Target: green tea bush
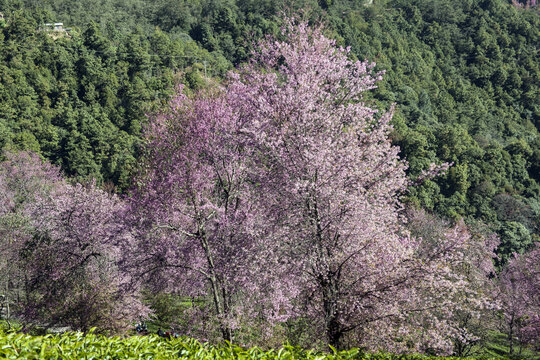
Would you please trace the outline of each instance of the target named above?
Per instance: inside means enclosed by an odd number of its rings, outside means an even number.
[[[420,355],[400,355],[384,353],[370,354],[364,354],[358,349],[337,352],[333,349],[328,353],[306,350],[288,345],[278,349],[265,350],[258,348],[244,348],[236,345],[226,344],[219,346],[202,343],[197,340],[188,338],[166,339],[155,336],[136,336],[124,338],[116,337],[108,337],[91,332],[86,334],[79,332],[56,335],[34,336],[13,332],[8,333],[0,332],[0,359],[105,359],[190,359],[271,359],[290,360],[296,359],[317,360],[346,360],[350,359],[383,360],[418,360],[441,359],[451,360],[456,358],[429,357]]]

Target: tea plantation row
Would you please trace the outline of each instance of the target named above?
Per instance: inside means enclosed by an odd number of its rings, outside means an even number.
[[[248,349],[233,345],[215,346],[192,339],[186,338],[168,340],[155,336],[136,336],[124,338],[116,337],[109,337],[95,334],[71,333],[59,335],[34,336],[17,333],[6,333],[0,332],[0,359],[115,359],[230,359],[287,359],[328,360],[334,359],[405,360],[454,359],[449,357],[445,358],[428,357],[419,355],[363,354],[357,349],[338,352],[324,353],[311,350],[304,350],[290,346],[285,346],[277,350],[270,350],[266,351],[256,347]]]

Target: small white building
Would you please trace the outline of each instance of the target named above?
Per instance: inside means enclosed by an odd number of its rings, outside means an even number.
[[[63,27],[63,23],[46,23],[42,25],[41,30],[46,31],[53,31],[62,32],[66,30]]]

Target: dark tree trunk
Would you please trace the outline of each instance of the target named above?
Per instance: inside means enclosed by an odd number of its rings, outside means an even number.
[[[218,277],[211,251],[206,237],[203,225],[199,225],[199,238],[207,260],[209,277],[208,277],[211,287],[212,295],[216,312],[219,317],[227,317],[229,310],[227,291],[223,287],[222,281]],[[224,340],[231,342],[232,338],[232,329],[224,324],[220,324],[220,330]]]
[[[340,315],[338,305],[338,292],[337,281],[330,275],[329,279],[321,282],[323,297],[323,303],[325,319],[325,330],[328,341],[329,344],[338,350],[342,348],[343,327],[338,316]]]
[[[327,321],[326,329],[327,333],[328,341],[331,346],[338,350],[342,350],[342,341],[343,333],[340,325],[338,320],[335,318],[331,318],[330,321]]]

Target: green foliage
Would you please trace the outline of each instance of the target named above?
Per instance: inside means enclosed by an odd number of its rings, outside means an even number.
[[[181,69],[203,67],[202,63],[208,63],[209,76],[222,75],[230,65],[224,64],[221,55],[214,56],[188,39],[174,39],[158,30],[146,36],[138,31],[117,33],[114,38],[108,37],[100,26],[92,21],[80,31],[61,33],[39,31],[40,24],[53,18],[49,12],[33,10],[10,10],[0,7],[7,19],[7,25],[0,30],[0,149],[32,150],[44,156],[62,168],[66,174],[80,181],[95,179],[100,183],[111,183],[121,192],[131,186],[131,179],[136,167],[143,126],[148,113],[165,103],[180,79]],[[197,70],[187,83],[194,88],[202,88],[206,83]]]
[[[513,359],[532,359],[536,360],[540,358],[540,354],[532,349],[526,347],[520,344],[518,345],[514,344],[514,356],[509,356],[510,352],[510,348],[508,339],[508,335],[495,331],[489,331],[489,335],[483,350],[484,356],[497,357],[505,357]]]
[[[154,294],[149,292],[145,294],[146,303],[152,310],[151,320],[149,326],[150,331],[161,329],[184,328],[182,323],[186,321],[183,313],[185,310],[199,305],[194,299],[182,297],[174,294],[158,293]]]
[[[418,355],[401,355],[384,353],[366,354],[357,349],[339,352],[332,348],[330,352],[323,353],[312,350],[305,350],[288,345],[278,349],[265,350],[258,348],[247,348],[230,344],[215,346],[189,338],[165,339],[153,335],[144,337],[136,336],[124,338],[97,335],[91,332],[87,334],[79,333],[70,333],[58,335],[31,336],[14,332],[8,333],[0,333],[0,357],[4,359],[111,359],[140,359],[144,358],[159,359],[261,359],[270,359],[343,360],[355,359],[378,360],[413,360],[444,359],[451,360],[459,358],[445,357],[434,357]],[[485,360],[495,359],[500,357],[481,357]]]
[[[469,221],[483,220],[502,235],[506,221],[520,222],[535,238],[540,234],[540,211],[534,211],[540,199],[540,97],[540,67],[537,60],[540,37],[540,17],[535,9],[518,9],[505,0],[474,1],[418,0],[297,0],[293,1],[247,0],[102,0],[98,7],[90,0],[73,1],[1,0],[0,9],[7,18],[0,31],[0,147],[34,149],[64,168],[67,173],[80,179],[95,177],[123,189],[127,189],[138,158],[138,146],[145,113],[164,104],[176,81],[195,89],[206,86],[206,78],[221,77],[231,66],[240,64],[248,58],[254,42],[266,34],[278,34],[283,13],[301,13],[309,20],[326,22],[328,32],[341,45],[350,46],[354,57],[373,61],[387,74],[369,100],[382,109],[397,103],[394,138],[410,164],[409,174],[414,177],[433,162],[455,162],[448,175],[425,183],[407,195],[406,200],[450,218],[464,217]],[[55,39],[35,31],[40,23],[61,21],[77,29],[72,36]],[[510,218],[497,203],[499,196],[508,196],[521,205],[519,218]]]
[[[513,221],[503,223],[500,232],[501,243],[499,247],[499,256],[498,263],[501,267],[512,257],[513,253],[523,254],[527,250],[531,248],[533,244],[533,240],[529,231],[522,223]]]

